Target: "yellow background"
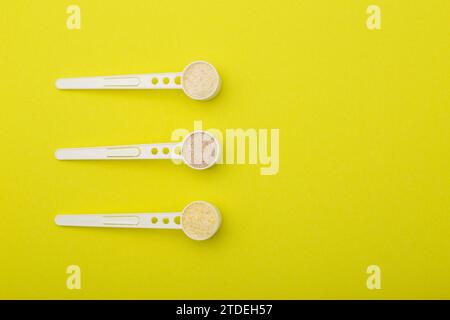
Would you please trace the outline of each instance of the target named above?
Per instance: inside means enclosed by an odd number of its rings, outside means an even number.
[[[0,20],[1,101],[0,246],[0,298],[364,298],[450,298],[450,199],[449,23],[450,1],[437,1],[210,1],[74,1],[9,1],[1,3]],[[220,165],[202,173],[167,161],[58,162],[52,155],[57,148],[170,141],[172,131],[179,128],[193,129],[194,120],[202,120],[204,128],[280,128],[280,172],[274,176],[261,176],[258,165]],[[52,223],[56,213],[139,212],[181,210],[188,202],[200,199],[212,202],[221,208],[224,220],[220,232],[208,242],[190,241],[181,231],[60,228]],[[223,78],[223,90],[215,100],[205,103],[190,100],[180,91],[56,91],[54,81],[59,77],[178,71],[197,58],[214,63]],[[367,8],[372,3],[382,7],[382,30],[371,31],[366,28]],[[366,268],[374,263],[382,268],[381,290],[366,289]],[[82,290],[66,289],[67,265],[80,265],[82,272]],[[81,7],[81,30],[68,30],[66,7],[72,3]]]

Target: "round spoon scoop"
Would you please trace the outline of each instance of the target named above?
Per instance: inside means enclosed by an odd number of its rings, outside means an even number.
[[[182,212],[168,213],[153,213],[131,214],[93,214],[71,215],[57,215],[55,218],[55,223],[60,226],[95,227],[126,228],[170,229],[182,229],[187,236],[194,240],[206,240],[212,237],[217,231],[221,224],[221,215],[219,209],[210,203],[203,201],[195,201],[186,206]]]
[[[76,148],[58,149],[55,153],[55,157],[59,160],[112,160],[155,159],[182,159],[185,164],[194,169],[201,170],[209,168],[218,161],[220,152],[220,145],[217,139],[206,131],[194,131],[186,136],[181,143],[165,143],[119,146],[96,147],[86,148]]]
[[[182,72],[168,73],[158,73],[134,75],[101,76],[95,77],[69,78],[61,78],[56,81],[56,87],[59,89],[182,89],[187,96],[195,100],[209,100],[215,97],[220,90],[221,84],[221,79],[217,71],[214,66],[204,61],[195,61],[188,65]]]

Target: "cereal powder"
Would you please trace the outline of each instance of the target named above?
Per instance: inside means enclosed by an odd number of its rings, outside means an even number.
[[[193,167],[198,169],[202,169],[207,167],[213,164],[215,160],[217,152],[218,152],[214,138],[208,134],[201,132],[196,132],[188,137],[184,143],[182,149],[182,155],[189,165]]]
[[[186,94],[196,99],[206,99],[214,94],[218,86],[219,82],[219,77],[216,71],[213,67],[206,63],[195,63],[190,66],[184,71],[183,78],[183,87]]]
[[[204,240],[209,238],[214,235],[218,228],[220,224],[220,217],[216,209],[212,205],[202,202],[194,202],[187,207],[184,211],[182,217],[182,224],[184,232],[190,237],[195,240]]]

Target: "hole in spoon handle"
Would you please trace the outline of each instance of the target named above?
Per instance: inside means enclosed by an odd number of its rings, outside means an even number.
[[[177,72],[173,73],[156,73],[145,75],[142,80],[144,81],[143,83],[147,89],[182,89],[181,82],[182,72]]]
[[[181,212],[179,213],[154,213],[148,214],[145,218],[141,223],[147,228],[164,229],[181,229]]]
[[[182,143],[160,143],[158,144],[150,144],[141,146],[142,157],[146,159],[182,159],[181,153],[181,149]]]

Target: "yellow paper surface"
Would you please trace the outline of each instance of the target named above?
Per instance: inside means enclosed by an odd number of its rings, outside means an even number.
[[[0,298],[82,299],[99,298],[150,299],[250,298],[297,299],[303,298],[348,299],[450,298],[450,142],[450,90],[449,1],[311,1],[86,1],[16,1],[3,1],[0,13],[1,108],[0,233]],[[171,141],[171,133],[178,129],[194,130],[194,121],[201,121],[204,129],[279,129],[279,172],[274,175],[261,175],[262,164],[225,164],[200,172],[165,161],[58,162],[53,155],[56,148],[165,142]],[[53,225],[56,213],[113,213],[178,211],[193,200],[205,200],[216,204],[223,213],[223,224],[218,234],[210,241],[194,242],[179,231],[64,228]],[[200,58],[214,64],[224,80],[221,94],[210,102],[192,101],[179,91],[57,91],[53,83],[60,77],[180,71],[189,63]],[[381,30],[369,30],[366,25],[368,5],[377,4],[381,10]],[[66,8],[74,3],[81,9],[81,30],[68,30]],[[81,290],[68,290],[66,267],[77,264],[81,270]],[[378,265],[381,271],[381,290],[369,290],[366,285],[369,265]]]

